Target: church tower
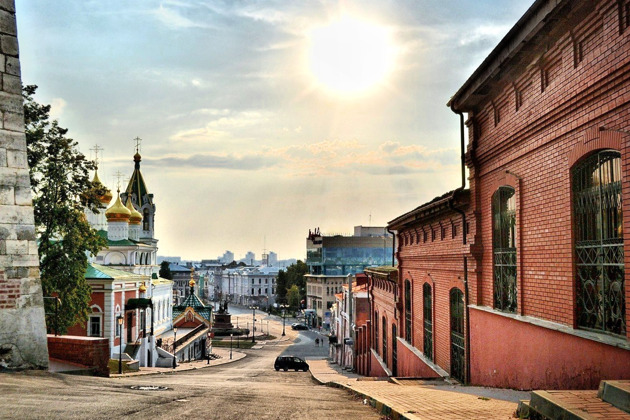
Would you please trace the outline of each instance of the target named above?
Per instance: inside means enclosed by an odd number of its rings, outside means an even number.
[[[133,206],[142,216],[142,223],[139,236],[139,241],[149,245],[156,246],[158,241],[154,236],[154,227],[156,207],[153,201],[153,194],[149,193],[147,187],[140,170],[141,155],[139,153],[137,144],[134,158],[135,168],[125,192],[121,194],[122,201],[126,203],[130,199]]]

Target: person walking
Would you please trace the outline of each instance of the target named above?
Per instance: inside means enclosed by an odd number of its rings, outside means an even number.
[[[316,346],[319,347],[319,338],[316,338],[315,341]]]

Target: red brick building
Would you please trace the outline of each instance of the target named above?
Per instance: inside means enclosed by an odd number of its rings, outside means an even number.
[[[412,364],[440,367],[452,376],[473,384],[524,389],[541,388],[596,388],[601,379],[630,378],[630,296],[625,265],[630,259],[630,242],[625,240],[623,231],[630,232],[630,215],[624,215],[622,201],[630,196],[630,2],[626,0],[537,0],[447,104],[461,117],[463,138],[464,112],[467,116],[468,142],[465,159],[469,172],[470,194],[460,188],[390,222],[389,228],[398,230],[398,256],[402,306],[395,299],[389,307],[400,307],[399,324],[403,334],[396,341],[404,341],[413,351]],[[432,328],[432,345],[426,346],[428,321]],[[375,339],[372,346],[377,350],[381,344]],[[398,356],[399,371],[404,361]],[[405,306],[407,287],[410,295]]]

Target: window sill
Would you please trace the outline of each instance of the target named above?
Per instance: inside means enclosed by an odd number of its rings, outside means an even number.
[[[540,327],[556,331],[585,339],[620,348],[626,350],[630,350],[630,341],[621,337],[617,337],[605,334],[585,330],[575,329],[566,325],[530,316],[522,316],[517,314],[502,312],[486,306],[469,305],[469,308],[508,318]]]

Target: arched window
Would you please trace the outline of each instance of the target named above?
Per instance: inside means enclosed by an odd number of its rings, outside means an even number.
[[[379,322],[378,313],[376,310],[374,320],[375,320],[374,325],[374,348],[377,354],[379,353],[379,347],[378,349],[379,341],[379,337],[378,331],[379,333],[379,326],[378,328]]]
[[[432,288],[429,283],[425,283],[423,287],[423,351],[426,357],[433,361],[433,337],[432,314]]]
[[[517,295],[516,278],[517,274],[516,263],[516,209],[515,190],[511,187],[500,187],[494,194],[492,198],[493,236],[493,258],[494,280],[494,308],[515,313],[517,306]]]
[[[148,209],[146,207],[143,211],[143,230],[148,231],[150,230],[150,213]]]
[[[576,267],[576,308],[577,326],[622,335],[626,333],[625,316],[625,302],[622,199],[621,172],[621,157],[619,152],[608,150],[596,153],[575,166],[572,170],[572,180]]]
[[[408,343],[412,344],[412,311],[411,305],[412,300],[411,297],[411,284],[409,280],[405,280],[405,304],[404,302],[405,307],[405,338]]]
[[[382,320],[382,358],[385,364],[386,366],[387,364],[387,321],[385,317],[383,315]]]
[[[455,288],[450,291],[450,318],[451,352],[451,376],[462,382],[465,382],[465,356],[464,315],[464,302],[462,290]]]

